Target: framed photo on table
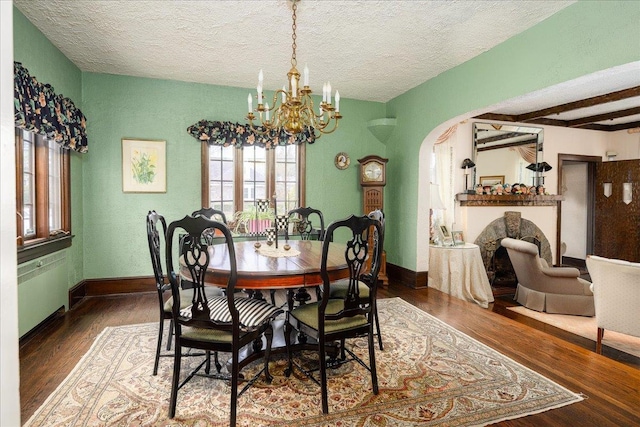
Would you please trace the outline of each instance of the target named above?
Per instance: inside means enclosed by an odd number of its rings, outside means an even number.
[[[445,246],[450,246],[454,244],[451,233],[447,227],[446,225],[441,225],[439,226],[438,227],[438,233],[440,236],[441,240]]]
[[[122,174],[123,192],[142,193],[162,193],[166,192],[166,141],[162,140],[147,140],[122,138]]]
[[[452,237],[454,245],[464,245],[465,243],[463,233],[462,231],[452,231]]]

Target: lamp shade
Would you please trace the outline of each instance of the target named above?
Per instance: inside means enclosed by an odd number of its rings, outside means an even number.
[[[545,172],[550,170],[553,168],[548,163],[543,161],[544,162],[538,163],[533,163],[529,164],[526,168],[532,171],[537,172]]]
[[[476,166],[474,162],[471,159],[467,158],[462,162],[461,168],[463,169],[468,168],[472,168]]]
[[[438,210],[436,209],[445,210],[445,206],[440,197],[439,190],[439,186],[436,184],[431,183],[430,186],[430,208],[433,210]]]
[[[542,162],[538,164],[538,169],[536,169],[540,172],[545,172],[551,170],[552,168],[548,163],[543,161],[544,162]]]

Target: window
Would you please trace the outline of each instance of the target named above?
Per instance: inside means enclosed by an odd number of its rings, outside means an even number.
[[[38,245],[38,250],[29,255],[19,254],[19,263],[69,246],[70,242],[63,244],[58,243],[47,248],[45,244],[70,234],[70,184],[69,151],[63,149],[54,141],[28,131],[16,129],[16,192],[17,240],[19,252]]]
[[[274,193],[278,194],[278,213],[285,213],[289,210],[304,204],[304,178],[305,144],[280,146],[269,150],[256,146],[239,149],[234,147],[210,146],[203,144],[202,153],[203,160],[202,177],[202,205],[222,210],[229,219],[237,212],[253,206],[256,199],[269,199]]]

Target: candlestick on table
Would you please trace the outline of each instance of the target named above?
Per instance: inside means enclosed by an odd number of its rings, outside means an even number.
[[[273,195],[274,207],[274,227],[276,232],[275,233],[275,240],[276,250],[278,247],[278,233],[277,214],[277,203],[276,194]]]

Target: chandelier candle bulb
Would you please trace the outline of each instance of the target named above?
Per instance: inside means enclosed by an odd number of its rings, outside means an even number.
[[[323,85],[323,102],[327,103],[326,102],[327,98],[327,85],[325,82]]]
[[[297,97],[297,82],[294,75],[291,78],[291,86],[292,94],[291,94],[293,98]]]
[[[327,82],[327,104],[331,104],[331,87],[330,82]]]
[[[259,77],[258,75],[259,81],[259,86],[262,86],[263,82],[263,71],[262,68],[259,72]]]
[[[258,103],[259,105],[262,104],[262,86],[260,85],[258,85],[257,89]]]
[[[335,112],[339,112],[339,108],[340,96],[338,91],[336,91],[335,98]]]
[[[252,111],[252,98],[250,93],[248,96],[248,112],[251,113]]]
[[[269,105],[268,103],[265,104],[266,112],[266,119],[268,122],[270,118]]]

